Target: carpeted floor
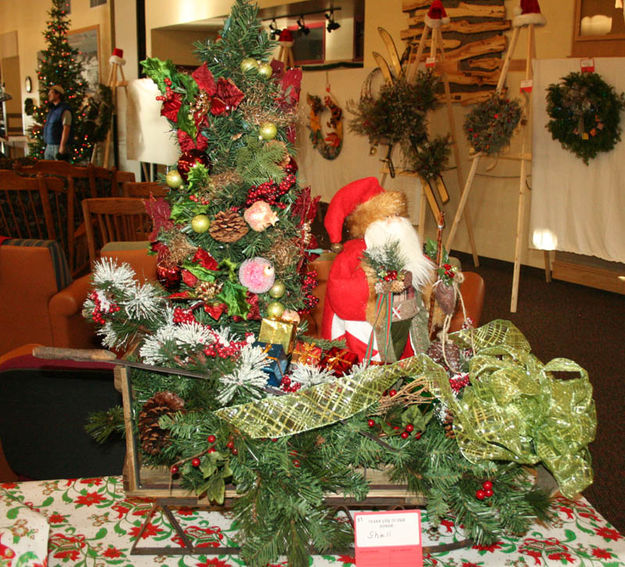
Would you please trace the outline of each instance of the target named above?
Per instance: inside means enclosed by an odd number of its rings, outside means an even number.
[[[583,494],[620,532],[625,533],[625,509],[622,503],[625,491],[625,420],[622,415],[625,404],[625,296],[559,281],[545,282],[544,271],[534,268],[522,267],[520,281],[517,313],[509,313],[513,268],[512,264],[480,257],[480,267],[474,268],[470,255],[454,254],[461,259],[464,271],[477,271],[485,281],[485,300],[482,323],[498,318],[510,320],[525,334],[538,358],[545,362],[557,357],[571,358],[588,371],[593,388],[597,411],[598,426],[596,439],[590,447],[595,475],[594,483]]]

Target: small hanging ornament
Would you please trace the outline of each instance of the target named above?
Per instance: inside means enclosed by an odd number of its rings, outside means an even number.
[[[269,63],[263,63],[259,65],[258,70],[259,75],[267,79],[271,77],[273,73],[273,69]]]
[[[255,201],[244,213],[244,219],[255,232],[262,232],[270,226],[273,226],[278,220],[278,216],[271,208],[269,204],[264,201]]]
[[[183,180],[186,180],[190,169],[198,163],[204,165],[210,172],[211,168],[211,163],[207,154],[203,151],[196,149],[190,149],[181,155],[177,163],[177,168]]]
[[[158,262],[156,268],[157,281],[168,291],[172,292],[177,290],[181,281],[181,270],[179,266],[173,265],[167,265],[169,264]]]
[[[209,230],[211,225],[210,220],[208,216],[204,214],[199,214],[194,216],[191,222],[191,227],[194,232],[199,233],[203,233]]]
[[[258,61],[252,58],[246,58],[241,61],[240,66],[240,67],[243,72],[247,72],[259,68],[259,64]]]
[[[239,269],[239,280],[242,285],[249,289],[250,292],[258,294],[267,292],[274,285],[275,279],[275,271],[273,266],[269,260],[261,257],[254,257],[243,262]]]
[[[180,174],[177,169],[173,169],[168,171],[166,175],[166,182],[167,186],[173,189],[177,189],[183,184],[183,180]]]
[[[277,128],[275,124],[271,122],[264,122],[260,127],[259,133],[261,138],[267,141],[271,140],[275,138],[277,134]]]
[[[284,295],[285,291],[285,284],[281,281],[275,281],[275,282],[269,291],[269,294],[272,298],[277,299],[281,298]]]
[[[277,301],[272,301],[267,306],[267,314],[270,319],[278,319],[282,316],[285,311],[285,308],[283,304]]]

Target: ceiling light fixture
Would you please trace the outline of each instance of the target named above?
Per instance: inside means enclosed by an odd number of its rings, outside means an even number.
[[[310,32],[310,28],[305,24],[304,17],[302,14],[299,19],[297,21],[298,30],[305,35],[308,35]]]
[[[325,12],[325,18],[328,20],[326,28],[328,33],[330,33],[334,30],[340,29],[341,25],[335,21],[334,16],[334,8],[332,8],[329,14]]]
[[[277,24],[275,18],[274,18],[270,24],[269,26],[271,37],[274,40],[279,38],[281,31],[277,26]]]

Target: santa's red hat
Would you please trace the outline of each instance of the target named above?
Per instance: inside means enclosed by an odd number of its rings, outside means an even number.
[[[342,188],[335,194],[330,203],[324,220],[324,224],[332,243],[337,244],[341,242],[343,226],[346,221],[351,238],[362,238],[368,226],[374,221],[393,215],[407,216],[407,204],[405,195],[397,191],[385,191],[375,177],[367,177],[350,183]]]
[[[542,15],[538,0],[520,0],[520,6],[515,11],[515,15],[512,21],[514,27],[521,27],[532,24],[542,26],[546,24],[546,18]]]
[[[433,29],[441,27],[441,26],[450,22],[450,20],[444,7],[441,0],[434,0],[431,5],[425,17],[425,24],[429,27]]]

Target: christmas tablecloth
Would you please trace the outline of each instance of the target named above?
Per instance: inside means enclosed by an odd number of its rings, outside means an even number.
[[[0,567],[46,565],[39,557],[23,558],[22,562],[6,551],[16,539],[27,538],[44,545],[48,534],[36,524],[36,517],[16,525],[26,510],[30,509],[44,516],[49,524],[48,566],[146,566],[233,567],[245,564],[236,556],[199,554],[190,556],[130,555],[130,549],[137,538],[145,518],[152,508],[152,500],[125,497],[120,476],[84,479],[58,480],[0,484]],[[625,567],[625,538],[599,515],[586,500],[572,501],[557,497],[552,506],[557,518],[550,526],[534,525],[525,536],[517,539],[505,538],[490,546],[476,546],[425,555],[424,565],[440,567],[531,566],[549,566],[553,565]],[[176,510],[176,516],[195,547],[236,546],[236,530],[227,515],[183,507]],[[138,547],[170,546],[181,547],[182,541],[160,509],[152,518],[138,543]],[[457,541],[463,537],[452,521],[445,521],[436,531],[430,527],[424,514],[424,545],[437,545]],[[353,565],[353,557],[345,555],[311,557],[309,565],[331,565],[345,567]]]

